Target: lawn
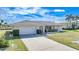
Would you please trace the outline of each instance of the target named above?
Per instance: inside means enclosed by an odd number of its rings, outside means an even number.
[[[4,36],[4,35],[6,31],[2,31],[1,29],[0,33],[0,37]]]
[[[69,46],[78,50],[79,50],[79,44],[78,43],[74,43],[74,41],[79,41],[79,30],[64,30],[66,31],[62,32],[55,33],[51,35],[50,34],[48,38],[51,38],[49,39],[54,40],[65,45]]]
[[[19,37],[15,37],[11,38],[8,37],[9,47],[8,47],[3,50],[8,51],[27,51],[28,50],[26,46],[24,44],[20,39]],[[6,30],[4,30],[2,31],[1,29],[0,33],[0,37],[4,36],[4,35],[6,32]],[[5,39],[6,41],[6,38]]]

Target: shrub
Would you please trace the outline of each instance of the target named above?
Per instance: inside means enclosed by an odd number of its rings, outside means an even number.
[[[9,35],[9,31],[5,31],[7,32],[2,32],[1,36],[0,37],[0,48],[5,48],[9,46],[9,41],[6,39],[10,38],[8,37]]]
[[[5,39],[9,39],[9,36],[11,31],[6,31],[5,35],[4,33]]]
[[[52,29],[51,32],[57,32],[59,30],[57,29]]]
[[[36,30],[37,34],[42,34],[43,33],[42,30],[38,29],[37,28],[37,32]]]
[[[9,42],[7,40],[1,39],[0,40],[0,48],[5,48],[9,46]]]
[[[13,36],[16,37],[14,36],[19,36],[19,30],[15,29],[17,30],[13,30]]]

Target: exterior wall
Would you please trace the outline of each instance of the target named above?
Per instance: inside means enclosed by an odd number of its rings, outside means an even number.
[[[21,27],[14,27],[14,29],[19,29],[20,34],[36,34],[37,29],[41,29],[39,28],[42,27],[42,30],[44,34],[45,32],[45,26],[19,26]],[[57,31],[62,31],[62,27],[60,26],[54,26],[50,25],[51,27],[51,29],[57,29]],[[47,26],[47,25],[46,24],[46,26]]]
[[[52,26],[52,27],[53,30],[57,30],[58,32],[63,30],[61,29],[64,27],[58,26]]]
[[[60,27],[59,26],[58,31],[62,31],[62,28]]]

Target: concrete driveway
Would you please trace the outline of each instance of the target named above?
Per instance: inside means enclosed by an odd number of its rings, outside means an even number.
[[[25,45],[28,49],[30,51],[78,51],[74,49],[59,43],[55,41],[49,39],[44,36],[21,36],[21,40],[23,41]]]

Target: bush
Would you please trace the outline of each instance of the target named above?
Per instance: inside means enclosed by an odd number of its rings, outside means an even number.
[[[9,46],[9,42],[7,40],[1,39],[0,40],[0,48],[5,48]]]
[[[7,32],[3,35],[6,37],[3,38],[7,39],[10,39],[10,37],[9,37],[11,33],[11,31],[5,31]]]
[[[59,30],[57,29],[52,29],[51,32],[57,32]]]
[[[36,30],[37,34],[42,34],[44,32],[42,30],[38,29],[37,28],[37,32]]]
[[[74,30],[71,28],[61,28],[64,30]]]
[[[2,32],[1,36],[0,37],[0,48],[5,48],[9,46],[9,41],[6,39],[10,38],[8,37],[9,35],[9,31],[5,31],[7,32]],[[3,35],[2,36],[2,34],[3,34]]]
[[[14,38],[15,36],[19,36],[19,30],[13,30],[13,34]]]

